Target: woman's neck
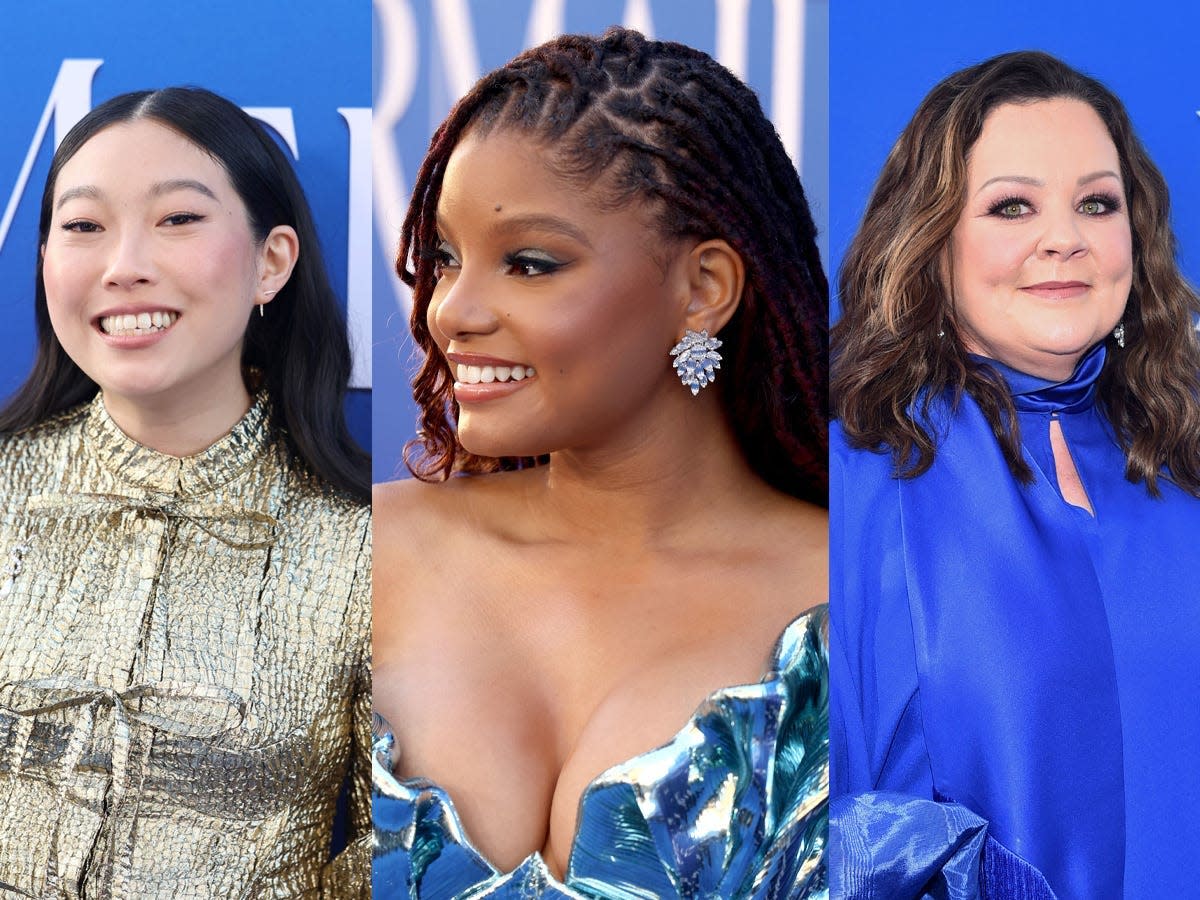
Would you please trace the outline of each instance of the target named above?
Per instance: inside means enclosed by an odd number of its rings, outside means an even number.
[[[773,492],[749,467],[715,393],[697,400],[690,399],[675,412],[633,429],[635,435],[592,450],[572,450],[553,453],[528,508],[544,521],[547,531],[567,541],[572,538],[652,549],[686,545],[702,531],[710,532],[724,510]]]
[[[109,414],[120,429],[133,440],[160,453],[177,457],[187,457],[201,452],[229,433],[251,406],[251,396],[239,379],[236,387],[223,391],[210,391],[199,397],[146,397],[132,398],[104,393],[104,402]]]

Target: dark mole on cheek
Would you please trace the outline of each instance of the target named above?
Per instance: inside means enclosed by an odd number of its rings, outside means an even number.
[[[494,211],[499,212],[503,209],[501,204],[496,204],[494,208]]]

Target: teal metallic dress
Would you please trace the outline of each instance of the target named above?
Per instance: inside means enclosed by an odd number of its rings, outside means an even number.
[[[792,900],[828,897],[825,860],[828,795],[828,672],[826,607],[821,607],[795,620],[777,641],[766,675],[759,683],[725,688],[711,695],[671,742],[602,773],[586,789],[580,801],[578,827],[563,881],[554,878],[537,852],[511,873],[499,872],[471,843],[446,792],[426,779],[399,779],[393,775],[394,737],[377,716],[373,772],[374,857],[373,897],[423,900],[546,898],[577,900],[631,900],[635,898],[736,898],[740,900]]]

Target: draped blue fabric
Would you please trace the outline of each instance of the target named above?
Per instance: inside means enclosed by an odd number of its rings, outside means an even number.
[[[1030,865],[1060,898],[1188,896],[1195,891],[1191,862],[1200,840],[1200,767],[1193,763],[1200,741],[1200,603],[1193,573],[1200,539],[1200,502],[1168,482],[1158,500],[1124,478],[1124,457],[1094,398],[1106,351],[1101,345],[1083,358],[1071,379],[1057,385],[985,360],[1008,382],[1016,404],[1024,454],[1035,475],[1030,486],[1016,483],[981,412],[971,399],[935,406],[938,450],[932,469],[915,479],[895,479],[889,456],[849,448],[837,427],[832,439],[831,550],[832,793],[862,800],[872,791],[900,792],[912,801],[952,800],[986,822],[987,841],[963,843],[953,830],[930,828],[931,811],[918,803],[907,818],[898,804],[838,804],[831,826],[835,896],[838,872],[853,873],[860,887],[875,877],[872,896],[909,897],[919,858],[905,859],[932,839],[958,867],[978,865],[982,896],[1039,896]],[[1048,433],[1056,416],[1096,516],[1065,503],[1059,490]],[[884,814],[896,866],[885,865],[876,846],[868,858],[849,839],[872,807]],[[854,828],[842,832],[841,809]],[[909,821],[911,845],[899,839]]]
[[[376,844],[373,863],[373,896],[379,899],[448,900],[452,898],[538,898],[542,900],[633,900],[639,898],[730,898],[737,900],[829,900],[825,856],[828,810],[828,677],[826,609],[821,607],[795,620],[783,633],[772,654],[769,671],[760,683],[730,687],[712,694],[672,741],[603,773],[589,785],[580,801],[577,830],[564,879],[557,880],[536,852],[511,873],[502,873],[470,843],[447,792],[425,779],[398,779],[392,772],[394,737],[379,720],[374,750],[373,804]]]

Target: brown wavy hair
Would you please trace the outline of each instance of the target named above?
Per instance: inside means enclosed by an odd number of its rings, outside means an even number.
[[[989,365],[972,362],[960,338],[943,259],[965,201],[968,157],[990,111],[1001,105],[1069,97],[1087,103],[1103,121],[1119,154],[1132,231],[1133,280],[1124,316],[1125,350],[1109,337],[1107,358],[1098,383],[1098,397],[1125,454],[1127,479],[1145,482],[1150,495],[1157,496],[1160,471],[1189,493],[1200,496],[1200,349],[1192,327],[1200,302],[1178,269],[1166,184],[1141,143],[1120,100],[1102,84],[1043,52],[1025,51],[1003,54],[948,76],[926,96],[889,154],[840,272],[841,318],[833,330],[832,403],[851,446],[891,452],[897,477],[914,477],[926,471],[935,459],[936,440],[930,417],[931,403],[947,394],[955,405],[968,393],[981,408],[1016,479],[1028,484],[1033,474],[1022,457],[1013,400],[1005,384]]]
[[[447,162],[466,129],[515,128],[554,148],[556,170],[585,190],[605,175],[606,205],[649,202],[666,237],[724,238],[743,258],[747,280],[737,311],[721,332],[724,376],[717,384],[743,454],[755,472],[779,490],[827,506],[827,437],[828,287],[815,242],[816,230],[795,168],[751,89],[706,54],[678,43],[653,41],[632,30],[613,28],[602,37],[567,35],[533,48],[481,79],[453,110],[435,134],[419,172],[403,229],[395,270],[413,290],[412,333],[426,358],[412,386],[421,413],[419,436],[405,446],[405,463],[415,476],[426,481],[537,464],[542,459],[493,459],[470,454],[457,442],[451,372],[429,332],[426,316],[435,283],[433,253],[438,243],[435,216]]]

